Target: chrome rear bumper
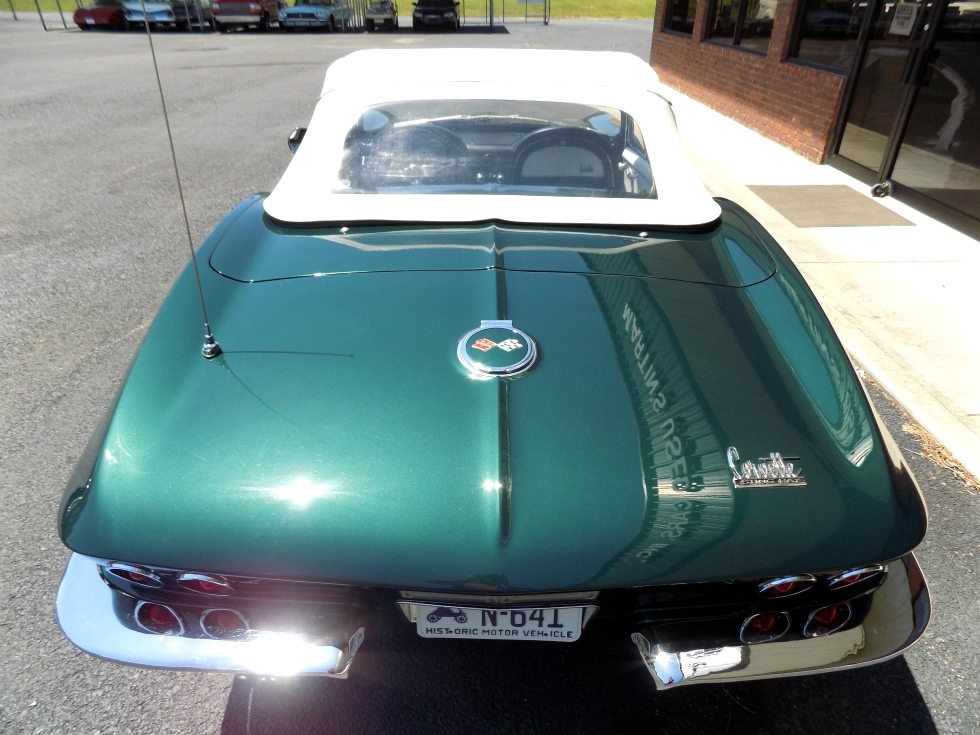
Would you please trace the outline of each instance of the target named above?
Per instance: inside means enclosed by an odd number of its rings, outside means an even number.
[[[157,635],[139,631],[115,603],[119,595],[104,583],[98,571],[98,560],[72,553],[64,573],[56,597],[56,613],[59,624],[66,637],[78,648],[97,657],[121,663],[152,668],[237,673],[269,676],[312,675],[346,678],[355,653],[363,639],[363,628],[359,628],[350,639],[331,645],[313,644],[297,635],[280,633],[258,633],[242,641],[187,638],[174,635]]]
[[[883,661],[900,654],[920,637],[927,627],[931,611],[931,602],[924,577],[913,555],[909,555],[890,564],[886,579],[874,594],[870,611],[862,623],[856,627],[821,637],[801,640],[679,651],[663,642],[659,644],[639,631],[631,636],[658,690],[689,684],[716,682],[721,683],[809,674],[863,666]]]

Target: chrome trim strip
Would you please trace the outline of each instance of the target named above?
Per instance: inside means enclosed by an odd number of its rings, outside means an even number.
[[[263,16],[250,14],[246,15],[230,15],[222,13],[212,16],[222,25],[257,25],[261,23]],[[269,20],[278,20],[278,16],[269,15]]]
[[[850,569],[832,577],[827,582],[828,589],[838,589],[845,588],[855,583],[866,581],[865,575],[876,574],[880,576],[886,569],[884,565],[876,564],[858,568]],[[853,582],[842,584],[846,578],[855,574],[860,575],[858,579]]]
[[[572,591],[566,592],[503,594],[502,595],[400,590],[399,593],[402,598],[423,602],[423,604],[444,603],[457,603],[457,606],[477,607],[498,606],[525,607],[546,606],[552,603],[586,603],[597,599],[599,591]]]
[[[817,582],[816,578],[812,575],[808,574],[802,574],[798,575],[791,575],[769,580],[758,585],[758,594],[769,599],[778,599],[787,597],[791,597],[811,589]],[[778,585],[791,582],[806,582],[810,584],[797,590],[786,593],[780,593],[773,589]]]
[[[119,562],[108,562],[104,566],[105,571],[110,574],[127,583],[155,589],[161,588],[165,585],[159,575],[146,568],[130,564]],[[135,580],[122,576],[117,572],[128,572],[135,573],[146,578],[150,583]]]
[[[862,623],[852,628],[816,638],[683,651],[666,651],[664,645],[655,643],[639,632],[633,633],[632,638],[654,680],[657,690],[695,683],[727,682],[783,677],[859,667],[884,661],[900,654],[922,636],[928,624],[931,612],[931,601],[925,579],[912,553],[889,565],[889,572],[883,583],[873,594],[870,610]]]
[[[177,584],[183,589],[196,594],[216,596],[228,596],[234,594],[234,590],[230,583],[222,577],[215,575],[211,575],[196,573],[181,573],[177,578]],[[205,592],[186,585],[185,583],[194,581],[210,583],[219,587],[219,591]]]
[[[125,624],[114,603],[122,597],[103,582],[97,567],[107,562],[72,553],[58,588],[55,606],[58,622],[66,637],[77,647],[94,656],[124,664],[163,669],[239,673],[271,676],[314,675],[346,678],[353,655],[363,639],[363,628],[359,628],[348,642],[345,635],[339,645],[315,645],[295,635],[274,633],[256,633],[244,642],[147,634],[138,631],[130,613],[125,613],[132,627]]]

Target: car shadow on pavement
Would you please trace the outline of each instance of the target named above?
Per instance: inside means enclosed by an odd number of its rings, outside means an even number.
[[[420,640],[393,637],[361,648],[348,681],[313,678],[270,680],[240,677],[233,684],[221,730],[222,735],[285,735],[316,733],[481,733],[684,733],[703,733],[795,735],[899,734],[936,735],[937,730],[908,666],[902,658],[871,667],[829,674],[726,685],[714,684],[686,687],[658,693],[630,644],[612,652],[607,644],[584,641],[566,645]]]

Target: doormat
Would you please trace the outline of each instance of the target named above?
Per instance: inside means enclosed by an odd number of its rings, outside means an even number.
[[[877,202],[844,185],[758,185],[747,187],[798,228],[829,227],[912,226],[909,221]]]

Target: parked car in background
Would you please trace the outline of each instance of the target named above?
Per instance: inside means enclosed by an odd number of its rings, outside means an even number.
[[[684,153],[666,91],[645,60],[615,52],[463,49],[364,50],[331,63],[307,132],[289,136],[296,154],[274,190],[241,202],[200,246],[153,321],[109,413],[97,427],[65,490],[58,520],[61,538],[72,552],[57,593],[57,620],[73,644],[103,659],[155,668],[346,678],[361,642],[376,633],[373,655],[385,660],[385,629],[412,629],[419,639],[468,639],[473,662],[485,661],[480,647],[509,645],[508,667],[518,666],[527,646],[597,640],[634,658],[659,689],[847,669],[895,657],[920,637],[931,615],[928,589],[912,551],[927,532],[924,499],[822,310],[788,255],[754,217],[734,202],[710,197]]]
[[[123,27],[127,29],[133,27],[142,27],[148,22],[151,28],[172,27],[176,25],[175,15],[169,2],[141,2],[141,0],[123,0]]]
[[[171,7],[174,13],[176,25],[180,28],[188,30],[198,27],[208,30],[214,29],[212,6],[210,0],[171,0]]]
[[[350,26],[353,15],[352,9],[341,0],[297,0],[293,7],[286,7],[278,11],[278,21],[281,28],[288,31],[305,28],[331,31]]]
[[[368,6],[365,16],[365,26],[366,30],[370,31],[379,27],[389,30],[394,30],[398,28],[398,11],[397,4],[391,0],[381,0],[378,2],[371,2]]]
[[[96,0],[91,4],[77,8],[73,15],[73,21],[81,30],[88,30],[94,28],[124,28],[123,4],[121,0]]]
[[[413,30],[417,31],[427,28],[440,28],[456,31],[460,28],[459,3],[454,0],[418,0],[413,6]]]
[[[216,29],[221,32],[225,32],[233,28],[246,28],[253,27],[263,31],[269,30],[273,22],[277,22],[279,12],[285,5],[282,0],[212,0],[213,23]]]

